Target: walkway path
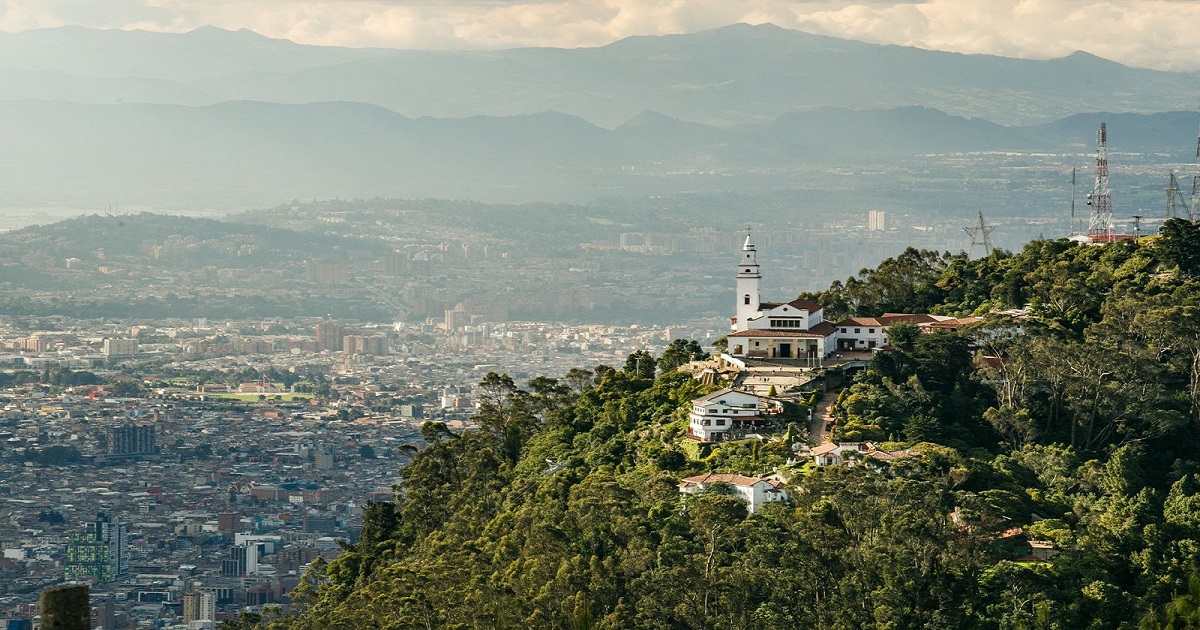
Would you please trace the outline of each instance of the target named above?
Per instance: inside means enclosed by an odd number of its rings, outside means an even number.
[[[818,445],[830,441],[830,434],[826,427],[832,422],[833,418],[831,414],[832,407],[841,391],[831,391],[824,394],[818,402],[809,426],[809,442],[814,445]]]

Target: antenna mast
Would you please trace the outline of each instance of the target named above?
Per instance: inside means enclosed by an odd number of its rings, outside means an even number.
[[[978,213],[978,220],[976,224],[972,226],[963,228],[966,233],[971,236],[971,243],[967,253],[968,259],[977,245],[982,245],[985,257],[992,254],[992,247],[990,239],[990,235],[996,226],[992,225],[986,225],[981,210]]]
[[[1098,133],[1098,145],[1096,161],[1096,173],[1093,191],[1088,195],[1088,204],[1091,208],[1088,232],[1088,237],[1094,242],[1109,242],[1113,240],[1114,228],[1112,213],[1111,198],[1109,188],[1109,171],[1107,158],[1106,137],[1106,123],[1102,121]]]
[[[1176,218],[1177,201],[1181,205],[1188,207],[1190,212],[1190,205],[1183,197],[1179,187],[1179,182],[1172,170],[1169,175],[1168,187],[1165,189],[1166,197],[1166,219]]]
[[[1076,168],[1073,166],[1071,177],[1071,193],[1070,216],[1070,226],[1068,236],[1073,236],[1077,234],[1077,226],[1075,214],[1076,190]]]

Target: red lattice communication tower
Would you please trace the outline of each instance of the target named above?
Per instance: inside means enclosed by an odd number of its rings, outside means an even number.
[[[1107,158],[1106,137],[1106,123],[1102,122],[1098,132],[1098,143],[1095,181],[1093,191],[1088,194],[1088,204],[1091,208],[1091,212],[1087,236],[1094,242],[1108,242],[1114,240],[1114,225],[1112,215],[1111,198],[1109,188],[1109,171]]]

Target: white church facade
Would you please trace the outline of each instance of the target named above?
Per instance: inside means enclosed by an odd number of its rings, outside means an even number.
[[[822,306],[812,301],[799,299],[784,303],[762,302],[760,294],[762,275],[756,259],[757,250],[748,234],[741,251],[736,277],[736,310],[731,322],[732,331],[727,337],[726,355],[740,359],[792,360],[811,367],[820,366],[825,359],[838,352],[870,352],[888,346],[887,327],[899,323],[912,323],[925,332],[956,331],[962,326],[981,321],[978,317],[959,318],[926,314],[886,313],[878,317],[852,317],[837,323],[825,321]]]
[[[837,325],[824,321],[822,305],[806,300],[795,300],[785,303],[762,302],[760,293],[762,276],[756,257],[756,248],[748,234],[741,252],[736,282],[737,311],[731,322],[732,332],[727,337],[727,354],[737,358],[792,359],[816,365],[837,349]]]

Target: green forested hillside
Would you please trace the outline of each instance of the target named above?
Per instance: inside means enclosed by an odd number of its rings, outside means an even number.
[[[609,368],[536,380],[523,392],[504,376],[489,374],[480,430],[456,435],[433,423],[423,430],[430,445],[403,468],[395,504],[372,504],[358,545],[331,563],[313,565],[286,616],[227,624],[287,628],[1129,628],[1196,627],[1200,581],[1188,587],[1200,557],[1200,460],[1197,435],[1200,371],[1200,227],[1173,220],[1156,239],[1094,247],[1048,240],[979,260],[910,251],[818,296],[832,307],[867,315],[900,310],[984,314],[1028,306],[1028,318],[992,314],[975,330],[929,334],[893,329],[894,352],[880,354],[840,397],[836,410],[842,436],[904,443],[919,456],[879,465],[815,469],[791,458],[794,430],[768,441],[723,444],[709,453],[681,446],[686,402],[707,389],[674,371],[652,381]],[[772,503],[750,516],[739,501],[719,490],[689,497],[676,491],[679,478],[707,470],[754,474],[778,470],[790,479],[792,504]],[[1047,562],[1029,558],[1025,538],[1049,541],[1061,552]]]

